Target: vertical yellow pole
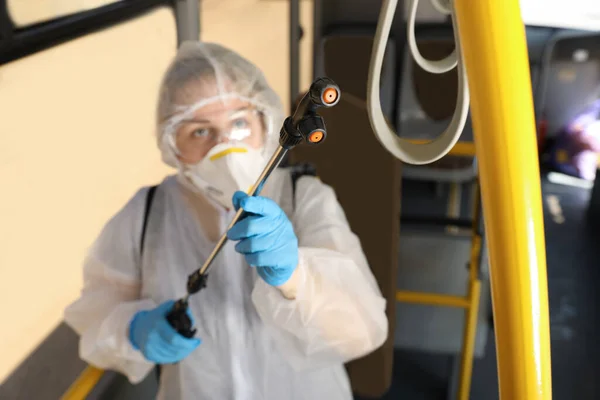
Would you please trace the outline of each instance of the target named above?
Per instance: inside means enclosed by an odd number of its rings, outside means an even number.
[[[525,36],[518,0],[454,0],[471,96],[471,109],[479,167],[484,214],[489,249],[500,395],[504,400],[551,400],[551,374],[547,283],[542,207],[531,85]]]
[[[481,282],[479,279],[479,272],[481,261],[481,245],[482,239],[479,233],[481,218],[480,210],[481,210],[479,185],[476,181],[473,185],[475,187],[472,213],[473,217],[471,247],[469,266],[469,281],[467,297],[469,302],[469,306],[465,312],[465,324],[463,336],[463,343],[459,387],[458,396],[459,400],[468,400],[470,395],[473,361],[474,363],[474,351],[476,338],[481,289]]]
[[[463,336],[463,348],[461,361],[460,378],[458,396],[459,400],[469,400],[470,395],[473,361],[474,363],[474,351],[476,336],[477,321],[479,310],[481,281],[477,279],[469,282],[469,306],[465,313],[465,326]]]

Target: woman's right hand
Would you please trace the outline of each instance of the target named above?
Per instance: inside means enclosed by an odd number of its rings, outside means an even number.
[[[172,308],[175,302],[170,300],[151,310],[147,310],[141,311],[135,314],[130,323],[129,330],[129,338],[134,348],[140,351],[147,360],[160,364],[176,363],[185,358],[201,344],[201,340],[194,338],[187,338],[179,334],[166,320],[166,316]],[[188,312],[188,316],[193,320],[192,315]]]

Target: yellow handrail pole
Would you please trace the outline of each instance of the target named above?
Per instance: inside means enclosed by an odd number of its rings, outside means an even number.
[[[471,142],[467,142],[459,141],[454,146],[447,155],[458,156],[476,156],[475,149],[475,144]],[[431,142],[431,140],[417,139],[406,139],[410,142],[416,144],[422,144]]]
[[[463,347],[461,357],[460,378],[459,383],[458,396],[459,400],[469,400],[470,396],[471,383],[472,379],[472,370],[474,359],[474,353],[477,329],[477,322],[479,310],[481,285],[481,281],[477,279],[469,282],[468,295],[470,304],[465,313],[465,322],[463,334]]]
[[[465,65],[471,94],[471,110],[479,168],[487,242],[489,250],[492,294],[495,324],[500,396],[506,400],[522,400],[551,399],[551,375],[547,282],[541,194],[532,97],[525,33],[518,0],[454,0]]]
[[[458,396],[459,400],[468,400],[470,396],[471,383],[472,379],[472,370],[474,359],[474,353],[477,329],[477,323],[479,311],[481,288],[481,282],[479,278],[479,274],[481,255],[481,237],[479,233],[480,222],[480,195],[478,182],[475,182],[475,193],[473,205],[473,216],[471,246],[469,262],[469,271],[468,294],[469,306],[466,311],[463,338]]]
[[[103,375],[104,371],[100,369],[91,366],[87,366],[86,368],[64,394],[61,398],[61,400],[85,400]]]
[[[398,290],[396,293],[396,301],[401,302],[425,305],[462,308],[469,308],[470,303],[467,297],[422,292],[418,292],[403,290]]]

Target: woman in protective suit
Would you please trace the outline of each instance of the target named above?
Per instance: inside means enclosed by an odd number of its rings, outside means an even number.
[[[146,215],[148,187],[141,188],[115,216],[108,221],[88,254],[84,266],[84,287],[80,297],[65,310],[65,320],[80,334],[80,358],[97,367],[123,372],[133,384],[141,381],[158,363],[161,367],[158,399],[345,400],[353,398],[343,364],[372,352],[386,340],[388,329],[384,301],[356,237],[351,231],[333,190],[312,176],[299,179],[293,195],[290,173],[285,168],[275,170],[258,197],[248,197],[244,192],[251,187],[277,145],[283,114],[280,101],[258,68],[234,52],[216,44],[184,42],[165,74],[160,90],[157,113],[157,140],[164,162],[178,170],[156,186],[151,207]],[[176,332],[165,319],[175,300],[185,294],[186,277],[202,265],[239,206],[251,214],[226,232],[230,240],[213,263],[207,287],[190,299],[188,312],[198,332],[189,339]]]

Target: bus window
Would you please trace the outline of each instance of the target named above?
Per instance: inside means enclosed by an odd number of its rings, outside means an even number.
[[[77,297],[81,288],[81,265],[84,255],[103,225],[142,185],[154,183],[166,173],[154,141],[154,112],[160,78],[176,51],[176,28],[172,8],[156,8],[142,16],[4,64],[0,70],[0,178],[2,184],[2,198],[0,210],[0,238],[2,245],[0,260],[0,305],[20,304],[4,307],[3,321],[10,321],[11,329],[1,331],[0,383],[4,380],[61,321],[64,307]],[[61,377],[61,368],[68,368],[64,363],[80,361],[63,359],[59,369],[54,359],[33,364],[45,374],[54,374],[56,380],[69,379],[63,386],[68,386],[74,377]],[[32,10],[31,0],[8,1],[18,11],[21,1]],[[24,21],[24,13],[18,21]]]

